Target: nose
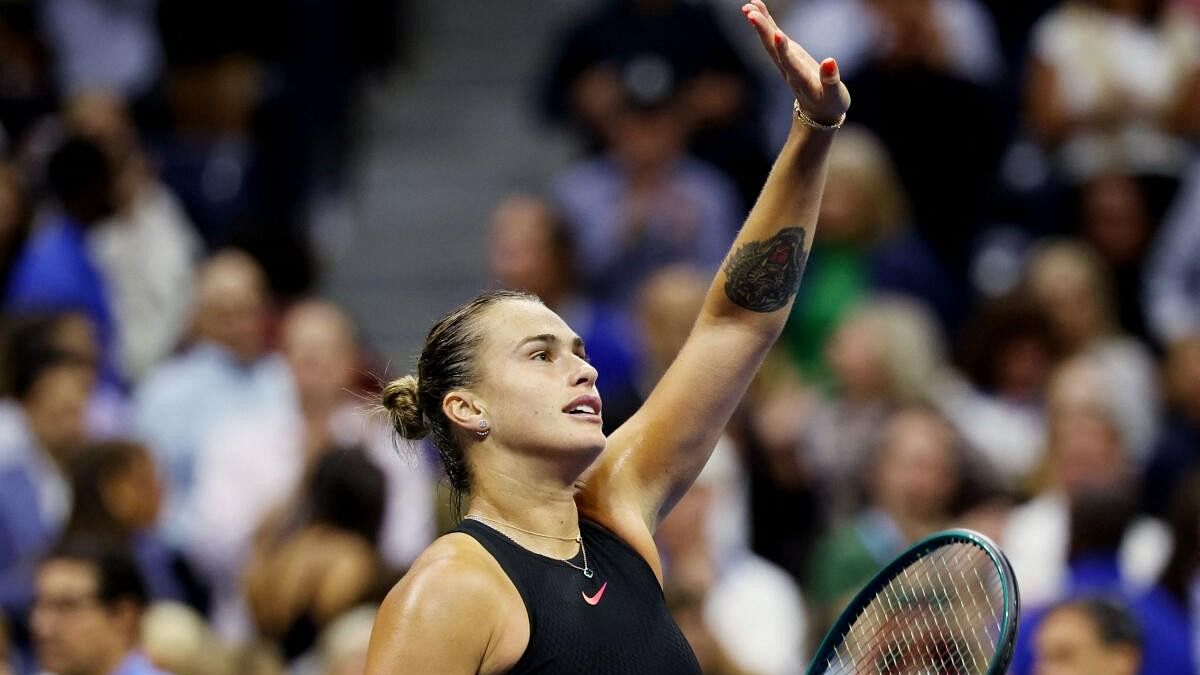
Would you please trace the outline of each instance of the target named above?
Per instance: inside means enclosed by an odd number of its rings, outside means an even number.
[[[592,364],[579,356],[575,356],[578,365],[572,377],[572,381],[574,385],[586,384],[593,385],[596,383],[598,376],[598,371]]]

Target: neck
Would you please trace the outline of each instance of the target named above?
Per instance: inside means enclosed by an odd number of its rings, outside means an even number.
[[[526,548],[554,557],[568,557],[574,554],[575,543],[550,538],[572,539],[579,534],[579,516],[575,501],[575,480],[582,471],[576,472],[568,479],[549,470],[539,470],[536,459],[507,455],[502,462],[478,463],[472,467],[473,488],[469,499],[467,511],[468,515],[477,515],[545,536],[538,537],[509,528],[502,528],[505,534]],[[489,453],[498,457],[508,453]]]

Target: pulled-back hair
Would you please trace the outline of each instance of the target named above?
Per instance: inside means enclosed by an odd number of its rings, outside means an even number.
[[[462,497],[470,491],[470,476],[463,448],[442,408],[443,399],[451,390],[468,388],[478,382],[477,350],[482,338],[477,320],[485,309],[503,300],[526,300],[540,302],[537,296],[521,291],[495,290],[483,293],[443,317],[430,329],[418,361],[417,376],[407,375],[389,382],[381,391],[381,401],[399,438],[407,440],[418,440],[430,435],[443,464],[451,491],[452,508],[457,515],[461,511]]]

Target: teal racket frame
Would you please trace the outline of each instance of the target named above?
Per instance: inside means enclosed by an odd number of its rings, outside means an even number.
[[[1003,675],[1012,659],[1020,610],[1019,589],[1010,563],[999,547],[985,535],[968,529],[952,529],[935,533],[912,546],[880,570],[853,599],[845,609],[823,639],[806,675],[824,675],[837,649],[853,624],[884,587],[912,564],[922,559],[934,551],[951,544],[966,544],[973,545],[984,551],[995,567],[1000,579],[1003,599],[1003,612],[1000,638],[985,675]]]

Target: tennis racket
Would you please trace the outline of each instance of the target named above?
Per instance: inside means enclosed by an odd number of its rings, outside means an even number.
[[[1018,588],[1011,566],[999,548],[985,536],[969,530],[949,530],[932,535],[909,549],[880,571],[854,598],[823,640],[807,675],[1003,675],[1011,661],[1019,612]]]

